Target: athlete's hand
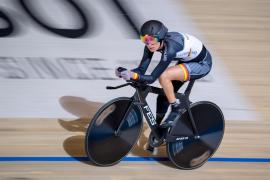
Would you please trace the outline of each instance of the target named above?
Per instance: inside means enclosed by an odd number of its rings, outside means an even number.
[[[125,81],[126,79],[126,81],[131,79],[133,72],[132,72],[128,70],[123,70],[125,71],[121,71],[120,75]]]
[[[122,71],[126,71],[128,69],[121,67],[119,67],[115,69],[115,75],[120,78],[122,77],[121,74]]]
[[[121,76],[124,80],[129,81],[129,80],[136,81],[140,78],[139,77],[138,73],[132,71],[126,70],[127,71],[122,71],[121,74]]]

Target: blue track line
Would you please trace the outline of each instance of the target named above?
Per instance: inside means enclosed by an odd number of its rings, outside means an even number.
[[[33,161],[50,162],[55,161],[53,162],[72,161],[89,161],[88,157],[0,157],[0,163],[3,162],[12,162],[16,161],[25,162]],[[232,162],[251,163],[270,163],[270,158],[239,158],[221,157],[213,157],[215,158],[211,158],[207,161],[212,162]],[[121,161],[132,162],[138,162],[157,161],[168,161],[170,160],[166,157],[126,157]]]

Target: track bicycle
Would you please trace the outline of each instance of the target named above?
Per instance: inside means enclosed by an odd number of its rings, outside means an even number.
[[[140,136],[143,124],[143,115],[151,130],[149,137],[149,142],[152,147],[158,147],[165,143],[168,157],[175,166],[181,169],[194,169],[203,165],[217,150],[222,140],[225,126],[223,113],[217,105],[208,101],[202,101],[193,103],[188,99],[195,80],[191,80],[183,93],[175,93],[176,97],[180,101],[181,111],[179,118],[175,120],[171,127],[165,128],[157,124],[154,116],[146,101],[146,97],[150,93],[165,95],[161,88],[150,86],[142,83],[130,81],[117,87],[106,86],[107,89],[116,89],[128,86],[135,88],[135,94],[131,97],[121,97],[113,99],[102,106],[97,112],[90,123],[86,133],[85,142],[85,148],[88,158],[95,164],[101,166],[111,166],[121,161],[133,148]]]

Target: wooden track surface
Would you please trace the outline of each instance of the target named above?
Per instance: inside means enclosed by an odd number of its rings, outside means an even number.
[[[270,48],[270,0],[240,0],[236,1],[228,0],[184,0],[185,5],[195,24],[206,40],[206,44],[210,46],[221,59],[246,98],[255,105],[256,109],[262,117],[260,120],[248,121],[226,121],[226,129],[223,142],[214,157],[232,157],[270,158],[270,99],[269,95],[270,89],[270,77],[268,52]],[[122,162],[112,167],[101,168],[78,161],[64,162],[47,162],[0,162],[0,179],[6,180],[25,179],[146,179],[244,179],[270,179],[270,163],[230,162],[209,162],[197,170],[187,171],[175,169],[169,162]],[[40,157],[81,157],[85,156],[83,143],[85,128],[89,120],[84,118],[78,119],[10,119],[0,118],[0,157],[14,156],[19,157],[23,156]],[[146,137],[149,131],[145,127],[144,134],[130,156],[152,156],[144,151],[142,146],[146,141]],[[166,156],[165,149],[161,147],[157,156]]]
[[[64,179],[85,178],[89,177],[99,179],[115,179],[119,178],[126,179],[162,179],[165,177],[171,177],[172,179],[185,178],[216,179],[217,175],[222,179],[238,178],[243,179],[268,179],[270,174],[270,163],[230,162],[208,162],[202,167],[196,170],[190,171],[181,170],[174,168],[170,162],[122,162],[116,166],[103,168],[94,166],[93,165],[78,161],[63,162],[59,161],[53,162],[27,162],[16,162],[0,163],[0,179],[14,179],[18,178],[47,179],[51,177],[54,179]],[[0,153],[2,157],[65,157],[69,156],[74,157],[85,157],[84,146],[84,136],[85,126],[89,121],[85,119],[70,120],[52,119],[0,119],[0,138],[1,146]],[[262,158],[269,157],[270,147],[270,143],[268,139],[270,138],[270,124],[265,121],[259,123],[254,121],[243,122],[227,121],[224,139],[219,149],[214,157],[227,157],[236,158],[243,157]],[[143,150],[143,146],[146,142],[147,129],[144,127],[144,132],[134,150],[129,156],[136,156],[143,157],[152,155]],[[166,157],[165,147],[161,147],[156,157]],[[149,172],[147,171],[155,172],[155,175]]]

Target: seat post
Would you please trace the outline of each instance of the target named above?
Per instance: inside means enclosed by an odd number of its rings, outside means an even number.
[[[195,82],[195,80],[191,80],[188,85],[184,93],[186,96],[187,97],[189,97],[191,90]]]

